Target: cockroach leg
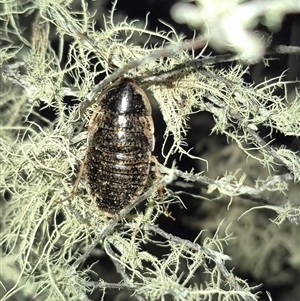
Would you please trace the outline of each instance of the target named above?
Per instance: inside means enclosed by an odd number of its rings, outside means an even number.
[[[76,179],[72,192],[73,195],[77,195],[78,193],[78,189],[80,180],[84,173],[86,161],[86,157],[85,155],[83,162],[82,162],[78,173]]]
[[[172,213],[169,213],[167,208],[164,202],[164,191],[163,193],[164,188],[163,186],[159,186],[157,190],[164,208],[165,214],[167,216],[173,220],[173,221],[177,220],[170,214]],[[158,180],[160,180],[162,179],[162,175],[158,168],[159,164],[159,163],[156,157],[154,156],[152,156],[151,159],[151,161],[154,165],[155,171],[155,175]]]

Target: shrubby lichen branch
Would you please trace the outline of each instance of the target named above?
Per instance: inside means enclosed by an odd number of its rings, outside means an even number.
[[[268,202],[261,194],[272,190],[287,192],[299,179],[299,156],[286,147],[275,149],[259,136],[258,127],[262,125],[294,137],[299,136],[299,120],[295,117],[299,112],[299,93],[293,103],[285,104],[286,94],[280,98],[274,95],[275,87],[285,86],[282,77],[255,87],[245,84],[243,77],[247,69],[237,63],[227,70],[214,68],[218,62],[238,61],[241,56],[228,55],[212,57],[202,56],[208,41],[200,37],[187,41],[172,28],[165,32],[138,28],[134,22],[123,21],[114,24],[113,10],[102,33],[96,30],[86,4],[75,14],[70,8],[71,1],[63,2],[51,1],[45,2],[10,3],[6,1],[0,15],[5,22],[6,34],[12,39],[6,39],[7,46],[1,49],[2,70],[1,103],[2,110],[0,147],[1,157],[1,172],[0,187],[3,215],[1,219],[1,255],[3,267],[12,273],[5,273],[3,283],[14,283],[3,295],[2,300],[8,300],[19,291],[24,297],[37,295],[44,300],[89,300],[93,290],[98,288],[103,299],[107,289],[129,289],[142,300],[164,299],[169,293],[177,300],[198,300],[203,297],[210,299],[216,296],[225,300],[258,300],[257,296],[245,281],[232,274],[227,266],[229,259],[237,256],[236,252],[228,253],[223,248],[234,243],[226,231],[223,239],[220,228],[201,243],[197,243],[171,234],[157,226],[159,217],[165,218],[166,213],[157,190],[161,188],[166,190],[166,208],[178,208],[185,203],[180,194],[174,195],[167,185],[179,183],[177,177],[200,184],[207,192],[218,191],[220,196],[239,197],[269,204],[262,208],[274,210],[278,215],[274,222],[282,225],[285,218],[297,224],[300,214],[298,206],[292,204],[291,198],[282,205],[282,199],[276,199],[280,204]],[[165,139],[175,138],[170,149],[165,148],[165,166],[159,166],[163,178],[149,184],[150,188],[130,206],[108,223],[101,220],[95,206],[86,192],[84,182],[79,184],[80,194],[61,203],[71,192],[78,166],[83,157],[84,135],[77,141],[73,136],[74,129],[83,129],[93,109],[90,105],[99,91],[121,76],[127,76],[140,80],[155,97],[166,123]],[[190,152],[185,140],[189,133],[188,119],[195,113],[207,111],[214,117],[216,124],[214,130],[225,135],[232,145],[232,138],[244,152],[257,159],[258,164],[270,167],[270,174],[257,176],[253,185],[247,183],[246,171],[241,178],[235,170],[209,177],[205,173],[195,174],[191,171],[166,167],[174,154],[187,156],[195,161],[206,161],[209,170],[218,168],[213,161]],[[113,262],[122,278],[122,283],[107,283],[101,269],[94,269],[94,265],[108,260]],[[18,20],[25,11],[31,16],[35,12],[31,39],[24,38]],[[68,111],[64,100],[64,96],[73,96],[82,103],[86,100],[85,114],[82,119],[76,114],[80,109],[77,104]],[[46,107],[54,109],[55,117],[53,122],[42,116],[39,110]],[[55,31],[59,33],[58,54],[53,50],[50,40]],[[134,40],[136,33],[147,36],[144,47],[137,46]],[[297,257],[292,245],[288,257],[293,267],[297,266]],[[152,35],[160,39],[162,44],[151,49],[149,40]],[[272,168],[278,167],[279,162],[288,170],[271,173]],[[161,248],[162,257],[150,251],[151,247]],[[146,202],[145,211],[133,209],[142,202]],[[84,263],[94,256],[98,257],[88,268]],[[90,280],[97,270],[98,285]],[[97,76],[106,76],[96,85]],[[197,273],[209,276],[198,280]],[[72,40],[69,48],[65,47],[67,39]],[[67,51],[67,60],[63,62],[63,52]],[[211,220],[216,212],[212,210],[209,215]],[[198,191],[189,194],[202,197]],[[210,260],[215,263],[209,267],[206,260]],[[193,50],[202,48],[197,55]],[[213,224],[218,227],[220,220]],[[271,224],[265,217],[264,222]],[[208,194],[202,200],[209,199]]]

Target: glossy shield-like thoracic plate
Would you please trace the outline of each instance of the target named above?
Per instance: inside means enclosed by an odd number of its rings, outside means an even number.
[[[85,170],[86,180],[89,192],[99,208],[106,216],[112,217],[133,202],[143,191],[149,174],[150,168],[151,153],[154,147],[154,127],[151,113],[151,105],[144,91],[133,81],[129,79],[122,79],[98,97],[98,105],[90,121],[88,131],[88,139]]]

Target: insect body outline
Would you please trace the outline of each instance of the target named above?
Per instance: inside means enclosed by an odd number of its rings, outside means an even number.
[[[97,98],[97,106],[90,119],[87,136],[87,149],[84,161],[84,171],[88,191],[92,198],[96,203],[101,213],[108,217],[113,217],[133,202],[144,190],[149,175],[151,158],[154,147],[154,128],[151,105],[147,96],[140,86],[134,80],[127,78],[123,78],[110,86]]]

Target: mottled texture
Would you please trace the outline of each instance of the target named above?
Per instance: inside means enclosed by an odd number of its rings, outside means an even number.
[[[154,147],[154,130],[153,121],[151,115],[151,106],[149,101],[143,90],[133,81],[129,79],[123,79],[112,86],[99,97],[98,102],[98,106],[91,118],[88,130],[88,144],[85,168],[85,174],[89,192],[99,208],[106,216],[112,216],[118,213],[132,202],[143,192],[148,176],[150,168],[151,153]]]

